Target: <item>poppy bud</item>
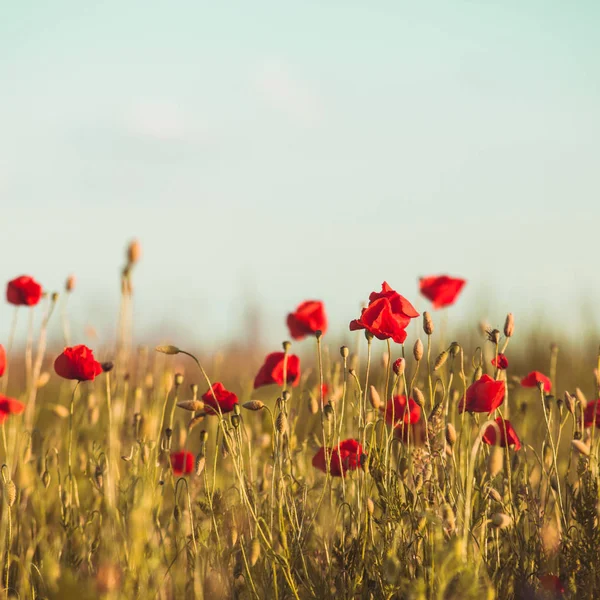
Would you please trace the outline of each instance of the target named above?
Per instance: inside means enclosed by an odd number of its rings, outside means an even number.
[[[456,357],[459,353],[461,348],[460,349],[460,345],[456,342],[452,342],[452,343],[449,348],[448,351],[452,357]]]
[[[502,499],[499,492],[494,488],[490,488],[488,493],[493,500],[499,503],[502,503]]]
[[[349,355],[349,348],[346,346],[341,346],[340,349],[340,354],[342,358],[347,358]]]
[[[435,363],[434,364],[434,371],[436,371],[443,366],[446,362],[448,358],[448,353],[447,351],[443,351],[436,359]]]
[[[455,428],[452,423],[448,423],[446,427],[446,440],[449,446],[453,447],[456,441],[457,437],[456,431]]]
[[[575,395],[581,406],[584,411],[587,406],[588,402],[585,396],[578,386],[575,390]]]
[[[75,276],[71,275],[67,278],[67,279],[65,283],[65,289],[67,292],[71,292],[74,290],[76,281]]]
[[[234,413],[231,417],[231,423],[233,427],[237,429],[240,425],[240,416],[235,414]]]
[[[491,450],[488,460],[488,470],[491,480],[502,470],[503,466],[503,452],[501,448],[495,445]]]
[[[434,326],[430,313],[426,311],[426,312],[423,313],[423,329],[426,335],[432,335],[434,331]]]
[[[129,265],[133,265],[137,263],[141,256],[141,246],[137,240],[132,240],[129,245],[127,251],[127,261]]]
[[[171,345],[164,345],[160,346],[156,346],[155,351],[166,354],[170,355],[174,355],[180,353],[180,349],[175,346]]]
[[[415,387],[414,389],[413,387],[413,399],[416,404],[422,409],[425,403],[425,399],[423,394],[420,389]]]
[[[405,369],[406,362],[404,358],[400,357],[393,363],[393,369],[394,373],[398,376],[400,376],[404,373]]]
[[[263,402],[259,400],[252,400],[247,402],[242,405],[245,409],[253,411],[257,411],[262,409],[265,406]]]
[[[424,350],[423,345],[420,339],[417,339],[414,345],[413,350],[413,355],[416,361],[418,362],[423,358]]]
[[[479,380],[482,376],[483,371],[481,367],[479,365],[474,371],[472,379],[473,384],[474,383]]]
[[[496,528],[500,529],[504,529],[510,526],[512,522],[511,518],[507,515],[503,513],[494,513],[491,518],[491,524]]]
[[[505,321],[504,328],[504,335],[508,338],[512,337],[512,336],[514,332],[514,317],[512,313],[508,313]]]
[[[3,495],[5,500],[9,507],[12,507],[16,499],[17,491],[15,483],[11,479],[4,484],[4,488]]]
[[[578,451],[582,456],[586,456],[586,457],[590,455],[590,447],[581,440],[576,438],[571,443],[574,449]]]
[[[102,371],[105,373],[107,373],[113,370],[114,366],[114,363],[110,361],[106,361],[106,362],[101,363]]]
[[[241,414],[241,410],[238,403],[235,403],[233,407],[233,411],[234,415],[240,416],[239,415]]]
[[[258,538],[252,538],[249,556],[249,561],[251,566],[253,567],[259,559],[261,551],[261,547]]]
[[[369,396],[370,402],[372,406],[375,410],[379,409],[382,405],[381,399],[379,394],[375,386],[371,385],[369,389]]]
[[[175,505],[173,515],[175,519],[176,522],[179,522],[181,515],[181,510],[179,506],[180,505]]]

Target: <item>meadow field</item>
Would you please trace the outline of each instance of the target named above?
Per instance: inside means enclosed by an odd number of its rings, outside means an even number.
[[[6,598],[34,599],[153,598],[159,600],[196,599],[519,599],[600,598],[599,472],[600,427],[598,339],[571,339],[565,331],[555,340],[541,327],[533,328],[509,310],[499,323],[483,325],[474,313],[471,328],[453,329],[451,306],[459,302],[464,280],[443,275],[421,279],[419,291],[394,289],[394,278],[348,302],[365,306],[343,332],[328,329],[327,309],[318,299],[302,298],[279,318],[287,323],[290,336],[275,347],[212,348],[165,338],[157,348],[132,339],[132,310],[140,245],[134,241],[127,249],[121,277],[121,309],[115,317],[116,340],[100,346],[70,325],[68,297],[79,292],[75,278],[68,279],[63,290],[46,290],[32,272],[6,283],[6,298],[15,323],[29,322],[28,335],[0,340],[0,388],[2,516],[0,526],[1,588]],[[430,309],[420,314],[413,308],[416,292],[426,297]],[[48,330],[60,322],[63,340],[48,339]]]

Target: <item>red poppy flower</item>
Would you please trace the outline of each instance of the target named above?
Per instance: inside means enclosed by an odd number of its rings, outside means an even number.
[[[22,305],[33,306],[39,303],[42,293],[42,286],[29,276],[20,276],[8,282],[6,295],[8,303],[15,305]]]
[[[345,476],[346,472],[350,470],[356,470],[360,464],[360,458],[362,454],[362,447],[355,439],[347,439],[339,443],[339,452],[337,445],[332,449],[328,447],[327,452],[330,459],[330,464],[329,468],[331,476]],[[325,457],[325,450],[322,446],[314,456],[312,460],[313,466],[324,472],[327,472]]]
[[[3,345],[0,344],[0,377],[2,377],[6,369],[7,362],[6,353],[5,349],[4,349]]]
[[[387,283],[383,281],[381,293],[372,292],[369,298],[369,305],[362,310],[360,318],[351,321],[349,327],[350,331],[365,329],[381,340],[390,339],[397,343],[403,343],[407,337],[406,330],[411,318],[415,318],[420,315],[414,308],[409,301],[392,289]]]
[[[514,446],[515,451],[521,449],[521,443],[519,438],[510,421],[504,420],[499,416],[495,421],[500,431],[500,440],[499,444],[501,447]],[[496,445],[496,430],[493,425],[489,425],[486,430],[482,438],[483,442],[490,445]]]
[[[272,384],[283,385],[284,377],[284,362],[285,352],[275,352],[268,355],[255,378],[254,385],[255,389],[262,386]],[[287,382],[293,386],[297,386],[300,379],[300,361],[297,355],[287,354],[286,377]]]
[[[431,301],[434,309],[442,308],[453,304],[467,281],[460,278],[453,278],[446,275],[440,276],[433,276],[420,279],[419,284],[421,294]]]
[[[524,387],[537,387],[540,382],[544,384],[544,390],[547,394],[551,391],[552,385],[550,379],[541,373],[537,371],[533,371],[521,380],[521,385]]]
[[[182,450],[182,451],[171,453],[170,458],[174,475],[178,477],[183,475],[187,475],[193,472],[195,460],[194,456],[191,452]]]
[[[469,386],[466,392],[466,398],[461,399],[459,403],[459,412],[469,411],[470,412],[486,412],[490,414],[503,403],[505,392],[505,385],[504,381],[497,381],[485,373],[482,377]]]
[[[289,313],[287,317],[287,324],[291,335],[293,339],[298,340],[304,339],[307,335],[314,335],[316,331],[320,331],[324,334],[327,329],[327,319],[323,302],[313,300],[309,300],[301,303],[293,313]]]
[[[593,425],[595,420],[596,427],[600,428],[600,402],[597,400],[588,403],[584,411],[584,426],[587,428]]]
[[[388,424],[396,424],[400,423],[409,424],[413,424],[419,421],[421,414],[421,408],[416,404],[412,398],[409,398],[407,408],[406,395],[396,395],[393,399],[388,401],[385,408],[385,419]]]
[[[219,414],[219,408],[221,413],[228,413],[233,411],[235,405],[238,404],[238,398],[235,393],[228,391],[221,382],[215,382],[212,386],[202,397],[203,402],[204,402],[207,414]]]
[[[8,416],[21,414],[25,409],[25,405],[19,401],[13,398],[8,397],[0,394],[0,423],[4,422]]]
[[[55,372],[60,376],[67,379],[82,381],[91,381],[102,372],[102,367],[100,363],[94,359],[93,351],[84,345],[79,345],[72,347],[68,347],[64,349],[63,353],[59,355],[55,361],[54,366]]]
[[[561,595],[565,593],[565,588],[562,582],[558,576],[550,574],[546,574],[539,577],[541,588],[545,590],[553,593],[557,595]]]
[[[491,364],[501,370],[506,370],[508,367],[508,361],[507,357],[503,354],[499,352],[498,356],[492,359]]]

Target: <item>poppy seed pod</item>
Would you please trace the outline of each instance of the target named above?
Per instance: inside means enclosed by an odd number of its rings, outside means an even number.
[[[340,349],[340,354],[342,358],[347,358],[349,355],[349,348],[346,346],[341,346]]]
[[[413,355],[416,361],[418,362],[423,358],[424,350],[423,344],[420,339],[417,339],[414,345],[413,350]]]

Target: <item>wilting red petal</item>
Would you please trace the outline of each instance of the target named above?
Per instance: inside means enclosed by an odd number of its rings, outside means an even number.
[[[503,403],[505,392],[505,385],[504,381],[497,381],[485,373],[482,377],[469,386],[466,393],[466,397],[459,402],[459,412],[469,411],[470,412],[486,412],[490,414]]]
[[[386,423],[391,424],[403,423],[408,424],[413,424],[419,421],[421,414],[421,409],[410,397],[407,405],[405,395],[396,395],[393,399],[388,401],[385,408],[385,417]]]
[[[410,302],[392,289],[385,281],[382,285],[382,292],[374,292],[370,294],[368,307],[362,310],[360,318],[350,322],[349,329],[352,331],[362,329],[366,329],[380,340],[391,339],[397,343],[404,343],[407,335],[405,330],[411,319],[419,315]]]
[[[298,356],[291,354],[287,355],[287,364],[285,364],[285,352],[275,352],[268,355],[255,378],[254,385],[255,389],[262,386],[272,384],[283,385],[284,377],[284,363],[285,365],[287,383],[297,387],[300,379],[300,361]]]
[[[446,275],[436,276],[421,278],[419,284],[421,294],[429,299],[433,304],[434,309],[438,309],[453,304],[467,281],[459,278],[453,278]]]
[[[20,276],[8,282],[6,295],[7,301],[11,304],[19,306],[21,305],[32,306],[37,305],[42,295],[42,286],[30,276]]]
[[[0,378],[4,375],[6,368],[7,363],[6,352],[3,346],[3,345],[0,344]]]
[[[54,365],[55,372],[60,376],[67,379],[82,381],[91,381],[102,372],[102,367],[100,363],[94,359],[93,351],[84,345],[78,345],[73,347],[67,347],[56,359]]]
[[[549,378],[540,372],[536,371],[532,371],[525,377],[521,381],[521,385],[524,387],[537,387],[540,382],[544,384],[544,388],[543,388],[546,393],[550,392],[552,388],[552,384]]]
[[[235,405],[238,404],[238,398],[235,393],[228,391],[221,382],[215,382],[212,387],[201,397],[207,409],[208,407],[207,414],[219,414],[219,410],[223,414],[233,411]]]
[[[507,357],[503,354],[499,353],[497,357],[496,359],[496,357],[491,360],[491,364],[499,369],[504,370],[508,368],[508,361]]]
[[[193,472],[195,460],[194,456],[190,451],[182,451],[171,453],[170,458],[174,475],[178,477],[183,475],[187,475]]]
[[[514,446],[515,451],[521,449],[521,443],[519,438],[510,421],[498,417],[494,420],[498,426],[500,433],[500,439],[499,444],[501,447]],[[493,425],[489,425],[486,430],[482,438],[482,441],[490,445],[496,445],[496,429]]]
[[[302,303],[297,307],[295,312],[288,314],[287,323],[292,338],[299,340],[309,335],[314,335],[316,331],[320,331],[324,334],[327,329],[327,319],[324,308],[323,302],[311,300]]]
[[[362,447],[355,439],[348,439],[343,441],[337,446],[327,449],[327,455],[329,458],[329,471],[332,476],[344,476],[350,470],[356,470],[360,464],[360,458],[362,454]],[[327,472],[325,448],[321,447],[314,456],[312,460],[312,465],[323,472]]]

